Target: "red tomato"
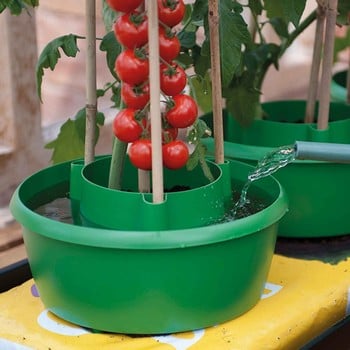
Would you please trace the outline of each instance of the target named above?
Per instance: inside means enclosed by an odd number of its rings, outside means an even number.
[[[160,21],[170,27],[172,27],[180,23],[182,20],[184,16],[185,12],[185,5],[183,1],[184,0],[158,0],[158,17]]]
[[[162,27],[160,27],[159,30],[159,54],[161,58],[168,62],[172,61],[173,60],[179,55],[181,47],[180,41],[174,33],[168,30],[166,30]]]
[[[116,137],[120,140],[124,142],[133,142],[139,139],[143,131],[143,129],[139,122],[135,118],[136,111],[131,108],[127,108],[120,111],[116,116],[113,121],[113,132]]]
[[[189,158],[189,153],[188,149],[186,145],[183,141],[179,140],[175,140],[165,144],[162,146],[163,160],[164,166],[170,169],[178,169],[184,166],[187,162]]]
[[[119,12],[130,12],[134,10],[142,4],[145,2],[142,0],[107,0],[107,3],[112,10]]]
[[[125,83],[123,83],[121,87],[121,97],[123,101],[126,105],[127,107],[137,109],[142,109],[146,106],[150,99],[149,84],[144,84],[135,86]]]
[[[173,106],[166,112],[165,117],[169,124],[174,127],[179,128],[185,128],[191,126],[195,121],[197,117],[198,113],[198,109],[197,105],[195,101],[190,95],[180,94],[173,97]]]
[[[160,65],[160,87],[163,93],[169,96],[173,96],[181,93],[185,87],[187,80],[185,71],[181,67],[177,65],[168,66],[165,64]]]
[[[134,12],[124,14],[124,15],[118,17],[114,25],[114,32],[116,37],[120,44],[130,49],[140,47],[146,44],[148,40],[148,28],[147,19],[146,15],[133,11]]]
[[[132,164],[136,167],[143,170],[151,170],[152,168],[152,153],[151,140],[149,139],[140,139],[132,143],[128,151],[129,157]]]
[[[148,79],[149,71],[149,62],[145,54],[140,50],[136,50],[127,49],[121,52],[118,56],[115,63],[115,70],[121,81],[128,83],[132,85],[136,85],[140,84]]]

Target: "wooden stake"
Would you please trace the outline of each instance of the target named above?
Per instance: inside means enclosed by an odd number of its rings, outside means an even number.
[[[150,112],[152,143],[152,179],[153,203],[159,203],[163,202],[164,193],[163,188],[163,172],[162,149],[162,130],[160,104],[160,85],[159,62],[159,36],[158,13],[157,0],[148,0],[147,6],[148,18],[149,55],[149,62],[150,72],[149,76],[150,84]]]
[[[85,145],[85,157],[84,155],[85,164],[89,164],[94,160],[95,152],[94,146],[95,142],[97,105],[96,86],[96,13],[95,0],[86,0],[86,38],[87,43],[86,56],[86,122]]]
[[[222,111],[221,75],[220,54],[220,45],[219,22],[219,0],[213,0],[208,2],[209,4],[209,15],[208,19],[209,23],[210,45],[211,65],[212,94],[214,132],[215,138],[215,160],[218,165],[224,163],[224,145]]]
[[[330,85],[332,77],[333,54],[334,50],[335,29],[336,23],[338,0],[329,0],[327,9],[326,14],[326,25],[324,45],[324,54],[322,68],[322,73],[320,85],[320,97],[319,110],[317,124],[317,129],[324,130],[328,128],[329,116],[330,94]]]
[[[316,100],[317,100],[317,96],[319,77],[320,68],[321,62],[322,50],[324,39],[324,32],[325,18],[326,8],[319,3],[318,5],[315,35],[314,42],[312,63],[309,84],[306,109],[304,121],[306,123],[312,123],[314,120]]]

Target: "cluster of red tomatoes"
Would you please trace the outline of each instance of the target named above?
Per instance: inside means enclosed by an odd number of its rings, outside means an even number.
[[[131,163],[138,168],[149,171],[152,167],[152,153],[150,135],[150,122],[148,115],[150,95],[148,50],[148,27],[147,16],[144,10],[144,0],[107,0],[110,7],[120,13],[114,25],[114,32],[117,39],[123,47],[123,51],[118,56],[115,63],[115,70],[122,83],[121,88],[121,97],[125,107],[117,113],[113,123],[113,132],[118,139],[131,144],[128,152]],[[190,127],[195,122],[198,112],[197,104],[193,98],[183,92],[187,82],[185,71],[174,61],[180,52],[180,43],[173,28],[181,22],[185,13],[185,6],[183,0],[158,0],[159,34],[159,52],[160,86],[163,98],[164,108],[162,108],[162,138],[163,144],[162,149],[164,166],[171,169],[178,169],[185,165],[189,157],[188,146],[181,140],[177,139],[178,129]]]

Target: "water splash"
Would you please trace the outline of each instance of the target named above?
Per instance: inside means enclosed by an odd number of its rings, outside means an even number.
[[[271,152],[266,155],[258,162],[256,166],[248,175],[248,179],[243,188],[239,199],[235,205],[233,209],[233,216],[235,216],[237,210],[245,206],[247,202],[247,194],[252,182],[270,175],[295,160],[296,154],[294,145],[290,145],[288,146],[283,146]]]

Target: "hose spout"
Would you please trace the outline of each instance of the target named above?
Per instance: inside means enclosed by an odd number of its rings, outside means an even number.
[[[318,142],[296,141],[294,145],[295,151],[295,158],[301,160],[313,160],[333,162],[342,163],[350,163],[350,144],[323,143]]]

